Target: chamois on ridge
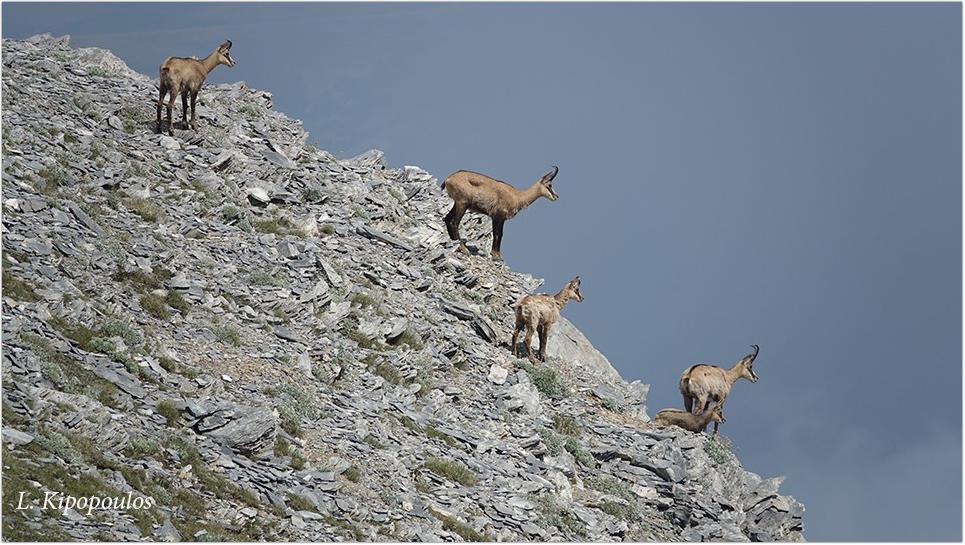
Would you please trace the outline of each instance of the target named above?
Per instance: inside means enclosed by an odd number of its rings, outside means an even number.
[[[197,96],[208,74],[217,66],[223,64],[229,67],[233,67],[235,62],[230,55],[232,41],[228,40],[223,43],[204,59],[176,57],[169,57],[160,65],[159,90],[160,95],[157,104],[157,125],[156,132],[161,133],[161,112],[166,94],[170,93],[170,98],[167,103],[168,134],[173,136],[172,111],[176,97],[180,95],[182,99],[182,122],[187,124],[188,97],[190,94],[191,120],[191,128],[197,132],[196,103]]]
[[[526,189],[520,190],[507,183],[476,172],[461,170],[451,174],[443,181],[442,186],[453,200],[453,207],[444,218],[450,239],[460,241],[460,251],[469,252],[460,237],[459,226],[464,215],[468,210],[489,216],[492,221],[493,239],[491,255],[494,260],[501,261],[502,257],[500,250],[504,223],[541,197],[554,201],[559,198],[553,188],[553,180],[558,172],[558,167],[553,166],[551,171],[546,174]]]
[[[663,409],[657,413],[654,419],[654,423],[659,426],[666,427],[673,425],[678,426],[689,431],[698,433],[704,430],[712,420],[715,424],[727,422],[723,414],[721,403],[717,403],[699,415],[695,415],[687,411],[674,408]],[[715,435],[718,429],[715,426]]]
[[[729,369],[707,364],[696,364],[686,369],[680,377],[679,386],[684,402],[685,409],[695,415],[700,415],[706,410],[710,401],[715,401],[719,406],[723,405],[734,383],[741,378],[745,379],[753,383],[757,383],[758,377],[753,370],[753,364],[759,352],[759,345],[751,345],[753,352],[742,358]],[[715,422],[715,434],[720,422]]]
[[[524,340],[527,357],[530,361],[536,363],[531,351],[531,342],[534,331],[538,333],[540,343],[538,356],[541,361],[546,362],[546,350],[548,335],[551,327],[558,320],[561,310],[570,299],[574,299],[579,302],[584,301],[580,289],[580,278],[578,276],[568,282],[556,295],[540,294],[527,295],[517,303],[515,314],[516,318],[511,350],[514,356],[518,356],[518,347],[517,343],[520,331],[525,327],[526,331]]]

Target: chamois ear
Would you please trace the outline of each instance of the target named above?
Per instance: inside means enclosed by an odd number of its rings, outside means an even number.
[[[232,41],[228,40],[227,41],[220,45],[218,49],[224,50],[226,51],[231,49],[232,45]]]

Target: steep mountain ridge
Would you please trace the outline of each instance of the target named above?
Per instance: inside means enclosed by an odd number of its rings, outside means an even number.
[[[330,540],[802,540],[803,505],[777,493],[781,478],[764,479],[743,469],[721,440],[648,424],[645,383],[628,383],[570,322],[562,319],[551,336],[546,365],[532,366],[508,353],[514,303],[542,282],[487,259],[488,221],[468,216],[462,231],[480,255],[458,255],[441,222],[449,203],[436,178],[418,167],[391,168],[378,150],[343,161],[310,145],[301,123],[271,110],[271,94],[238,85],[207,85],[198,98],[200,132],[176,130],[176,138],[153,134],[155,85],[105,50],[69,48],[68,39],[45,36],[3,43],[3,352],[4,534],[7,539],[206,540],[244,539]],[[151,508],[95,511],[45,509],[41,497],[48,492],[153,498]]]

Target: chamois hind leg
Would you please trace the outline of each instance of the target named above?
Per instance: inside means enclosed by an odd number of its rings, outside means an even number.
[[[683,401],[685,410],[689,413],[693,413],[693,406],[694,398],[686,394],[683,394]]]
[[[184,89],[181,93],[182,105],[182,126],[187,126],[188,102],[188,90]]]
[[[445,221],[450,238],[460,242],[459,250],[468,253],[468,249],[465,244],[461,239],[459,231],[459,226],[466,211],[466,207],[458,202],[454,202],[453,206],[449,213],[445,216]]]
[[[173,130],[173,126],[172,113],[175,101],[179,93],[179,91],[173,88],[170,92],[170,97],[167,104],[166,110],[168,125],[168,132],[170,136],[174,136]]]
[[[538,327],[538,332],[540,344],[539,349],[539,358],[542,362],[546,363],[546,349],[548,340],[548,336],[550,328],[550,324],[543,324]]]
[[[500,249],[503,232],[503,228],[505,221],[504,219],[492,217],[493,242],[491,254],[492,260],[501,261],[503,260]]]
[[[527,324],[525,337],[524,338],[524,344],[527,357],[531,363],[536,363],[536,360],[532,352],[531,344],[533,335],[536,328],[531,324]]]

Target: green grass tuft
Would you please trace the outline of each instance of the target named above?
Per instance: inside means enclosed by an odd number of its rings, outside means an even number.
[[[424,467],[443,477],[459,483],[465,486],[472,486],[476,484],[477,478],[475,474],[464,465],[458,461],[445,459],[437,457],[432,457],[425,462]]]

